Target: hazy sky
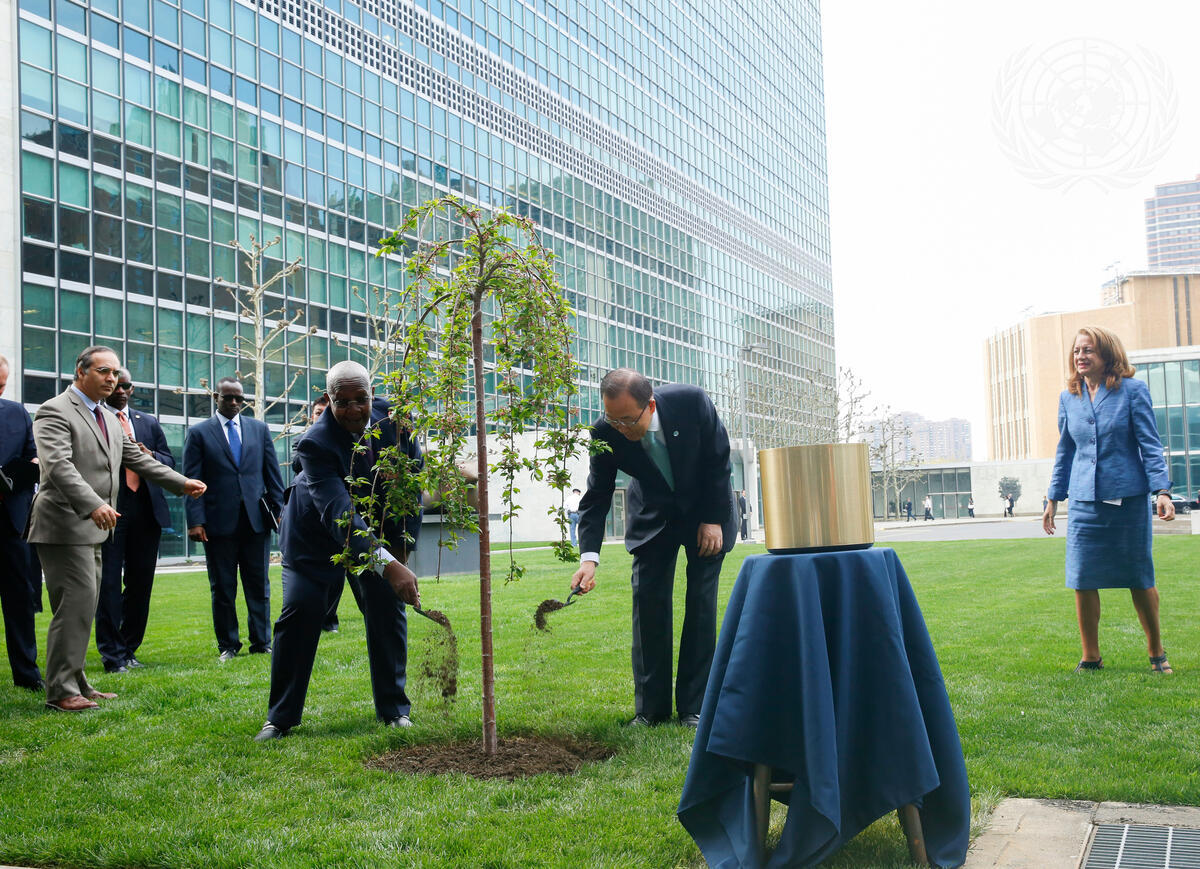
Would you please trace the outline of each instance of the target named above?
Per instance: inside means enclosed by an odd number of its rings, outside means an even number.
[[[1116,260],[1124,271],[1146,268],[1144,201],[1156,185],[1200,176],[1200,77],[1195,70],[1195,34],[1200,31],[1200,2],[1167,0],[1139,5],[1111,2],[1026,2],[987,4],[924,0],[906,3],[829,1],[822,3],[837,358],[866,381],[874,401],[937,419],[959,416],[971,420],[975,459],[986,459],[983,341],[1032,313],[1097,306],[1107,267]]]

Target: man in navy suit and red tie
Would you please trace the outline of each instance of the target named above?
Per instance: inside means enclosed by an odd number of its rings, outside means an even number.
[[[113,534],[102,546],[103,563],[95,626],[96,641],[106,672],[117,673],[143,666],[135,656],[145,634],[153,582],[163,528],[171,524],[166,499],[160,487],[124,467],[120,476],[117,509],[121,515]],[[115,389],[104,402],[115,413],[123,431],[146,453],[167,467],[174,468],[176,463],[158,420],[151,414],[129,409],[128,404],[134,390],[129,370],[120,369]]]
[[[43,690],[44,684],[37,663],[34,615],[40,608],[42,585],[40,571],[30,546],[23,538],[38,472],[31,416],[20,403],[0,398],[0,548],[0,608],[3,612],[7,652],[15,686],[35,691]],[[0,354],[0,396],[4,392],[10,372],[8,360]]]
[[[204,480],[209,486],[204,498],[187,503],[188,537],[204,544],[211,592],[214,623],[220,661],[235,658],[242,646],[235,603],[239,567],[247,609],[250,654],[270,652],[270,622],[268,562],[271,529],[284,503],[281,469],[267,424],[241,414],[245,404],[243,385],[233,377],[220,379],[216,391],[217,414],[191,428],[185,441],[183,463],[185,475]]]
[[[626,547],[633,556],[633,635],[632,654],[636,712],[630,726],[654,725],[670,718],[673,638],[672,611],[673,582],[678,551],[682,547],[687,558],[687,589],[674,703],[682,725],[697,727],[716,640],[717,587],[724,555],[734,547],[738,518],[731,485],[730,449],[727,432],[706,392],[696,387],[677,383],[654,388],[643,374],[624,367],[607,373],[600,386],[605,414],[592,428],[592,437],[608,444],[612,451],[592,455],[586,493],[580,503],[579,538],[582,564],[572,579],[572,587],[586,593],[594,587],[601,546],[618,470],[632,477],[627,499]]]

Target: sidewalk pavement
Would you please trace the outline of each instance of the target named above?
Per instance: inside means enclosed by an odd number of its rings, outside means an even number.
[[[1159,827],[1180,827],[1200,830],[1200,807],[1161,806],[1107,802],[1025,799],[1011,798],[1002,801],[990,818],[987,828],[973,843],[963,869],[1077,869],[1081,866],[1094,826],[1100,824],[1128,824]]]

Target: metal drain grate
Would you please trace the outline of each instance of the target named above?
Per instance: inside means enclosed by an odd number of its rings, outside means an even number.
[[[1200,869],[1200,830],[1166,827],[1101,824],[1096,827],[1083,869]]]

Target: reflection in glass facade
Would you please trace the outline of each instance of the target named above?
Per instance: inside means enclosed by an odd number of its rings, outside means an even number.
[[[948,466],[935,469],[924,469],[915,479],[908,481],[903,489],[898,502],[891,491],[884,491],[882,473],[872,472],[873,517],[877,519],[904,518],[904,502],[911,499],[915,520],[923,520],[923,502],[927,494],[931,497],[933,517],[937,519],[950,518],[967,518],[971,492],[971,471],[969,466],[953,467]]]
[[[1135,376],[1148,384],[1160,438],[1163,444],[1174,495],[1193,497],[1200,491],[1200,360],[1192,347],[1190,351],[1143,352],[1130,355],[1137,370]]]
[[[585,412],[600,409],[595,383],[619,364],[640,368],[656,381],[692,382],[708,389],[729,418],[740,386],[765,377],[819,390],[832,383],[834,360],[819,8],[816,0],[719,3],[546,0],[422,0],[416,2],[261,0],[255,6],[229,0],[18,0],[21,397],[32,408],[59,390],[80,347],[96,341],[116,347],[134,376],[136,406],[158,415],[178,457],[187,425],[213,412],[205,386],[236,369],[228,349],[245,326],[214,279],[238,274],[231,240],[282,238],[266,270],[298,256],[304,262],[279,299],[318,329],[271,365],[265,392],[278,398],[297,370],[302,374],[268,422],[277,427],[320,388],[325,369],[367,335],[360,292],[401,288],[404,263],[374,258],[371,244],[402,221],[408,207],[448,192],[490,208],[508,207],[537,221],[577,311]],[[163,556],[183,554],[184,540],[164,538]]]

